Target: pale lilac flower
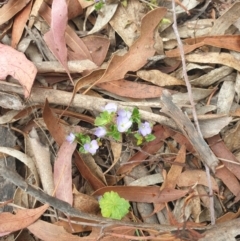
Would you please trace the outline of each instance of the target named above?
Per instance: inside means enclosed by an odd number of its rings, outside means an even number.
[[[104,137],[105,136],[107,132],[105,127],[100,127],[96,128],[96,129],[94,133],[98,138]]]
[[[117,128],[119,132],[125,132],[130,128],[132,124],[132,120],[126,117],[124,117],[118,116],[117,119]]]
[[[116,112],[117,110],[117,105],[114,103],[109,103],[104,107],[104,111],[105,110],[109,113]]]
[[[66,137],[66,141],[68,141],[71,145],[73,143],[75,139],[75,135],[72,133],[71,133]]]
[[[96,140],[93,140],[89,143],[84,144],[84,146],[83,146],[85,151],[91,153],[93,155],[94,155],[99,147],[99,146]]]
[[[139,133],[143,136],[145,136],[151,133],[152,131],[152,130],[151,126],[149,122],[144,122],[146,123],[141,123],[139,126]]]
[[[124,109],[119,109],[117,113],[119,115],[117,116],[126,117],[129,119],[131,118],[132,114],[133,113],[129,111]]]

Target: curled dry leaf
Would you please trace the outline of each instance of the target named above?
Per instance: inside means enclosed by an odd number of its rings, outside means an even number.
[[[33,175],[37,186],[39,186],[39,176],[34,162],[32,158],[31,158],[25,154],[19,151],[12,148],[6,147],[0,147],[0,152],[1,152],[14,157],[22,162],[29,168]]]
[[[94,27],[88,33],[89,35],[97,32],[101,30],[111,19],[115,13],[118,7],[118,3],[113,3],[115,4],[104,4],[100,11],[102,13],[98,14],[98,16],[96,22],[94,25]]]

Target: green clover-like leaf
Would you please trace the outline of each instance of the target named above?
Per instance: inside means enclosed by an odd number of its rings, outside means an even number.
[[[102,197],[99,202],[102,216],[105,217],[120,220],[129,212],[129,209],[130,205],[128,201],[118,195],[118,193],[112,191],[110,192],[106,192]]]

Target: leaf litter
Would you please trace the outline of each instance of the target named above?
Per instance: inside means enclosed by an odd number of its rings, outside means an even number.
[[[179,5],[173,10],[171,1],[159,1],[157,7],[153,1],[105,1],[101,10],[95,10],[95,1],[60,0],[46,1],[9,1],[2,2],[0,10],[0,24],[1,102],[1,126],[11,129],[17,139],[18,146],[13,148],[6,144],[0,147],[2,161],[0,167],[1,179],[18,186],[11,200],[4,199],[4,192],[0,198],[1,204],[13,207],[13,213],[0,212],[0,236],[14,235],[17,240],[21,229],[27,229],[34,235],[33,239],[52,240],[190,240],[230,240],[239,235],[240,170],[239,127],[239,38],[240,24],[239,19],[240,3],[233,1],[175,1]],[[77,145],[66,142],[66,137],[71,133],[93,133],[95,119],[106,104],[111,102],[116,103],[118,107],[131,109],[138,106],[142,120],[152,122],[155,139],[138,147],[132,134],[122,135],[118,142],[108,138],[103,138],[99,149],[95,155],[79,153]],[[131,207],[128,214],[120,221],[102,218],[97,200],[107,191],[114,191],[130,202]],[[183,75],[188,76],[192,88],[194,104],[201,132],[196,129],[193,110]],[[178,34],[184,46],[178,46],[176,34],[172,28],[173,20],[176,12]],[[9,155],[15,159],[18,168],[8,166],[5,160]],[[185,54],[186,70],[182,63],[180,51]],[[30,233],[24,232],[25,238],[30,238]],[[211,172],[206,172],[207,166]]]

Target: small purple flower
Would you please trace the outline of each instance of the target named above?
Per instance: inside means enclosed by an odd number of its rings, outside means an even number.
[[[72,133],[71,133],[66,137],[66,141],[68,141],[71,145],[73,143],[75,139],[75,135]]]
[[[105,110],[109,113],[116,112],[117,110],[117,105],[114,103],[109,103],[104,107],[104,111]]]
[[[127,110],[121,109],[119,109],[117,113],[119,115],[117,116],[126,117],[129,119],[131,118],[132,114],[133,113]]]
[[[94,133],[98,138],[104,137],[105,136],[107,132],[105,127],[100,127],[96,128],[96,129]]]
[[[125,132],[130,128],[132,124],[132,120],[126,117],[118,116],[117,119],[117,128],[119,132]]]
[[[99,147],[99,146],[96,140],[93,140],[89,143],[84,144],[84,146],[83,146],[86,152],[88,152],[92,154],[93,155],[94,155]]]
[[[151,126],[149,122],[144,122],[146,123],[141,123],[139,126],[139,131],[138,132],[143,136],[145,136],[151,133],[152,131],[152,130]]]

